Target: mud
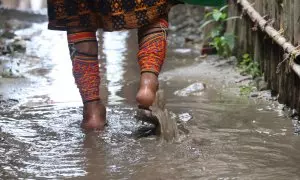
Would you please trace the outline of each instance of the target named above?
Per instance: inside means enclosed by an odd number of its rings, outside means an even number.
[[[104,179],[251,179],[300,179],[300,152],[300,138],[295,135],[292,121],[284,114],[283,106],[273,102],[239,96],[239,84],[245,82],[242,77],[235,69],[235,59],[222,60],[215,56],[202,57],[197,49],[189,48],[181,45],[171,44],[163,71],[160,77],[160,88],[165,91],[166,106],[171,118],[175,119],[179,130],[178,139],[172,143],[146,132],[147,125],[137,121],[134,117],[136,107],[135,96],[138,87],[139,73],[136,61],[137,46],[136,31],[129,31],[109,33],[99,32],[99,47],[101,63],[101,94],[108,109],[108,119],[109,125],[103,133],[87,133],[80,130],[82,104],[72,76],[65,32],[46,31],[46,24],[42,23],[25,30],[16,31],[17,35],[22,37],[29,36],[26,51],[23,55],[20,67],[22,78],[1,78],[0,91],[1,96],[0,121],[0,179],[7,179]],[[182,92],[186,96],[179,96],[174,92]],[[205,84],[205,88],[199,88],[201,84]],[[197,82],[198,86],[190,86]],[[299,121],[294,120],[294,125]]]

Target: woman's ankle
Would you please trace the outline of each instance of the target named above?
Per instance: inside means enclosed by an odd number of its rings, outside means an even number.
[[[151,106],[155,100],[157,89],[158,91],[158,86],[159,84],[157,75],[153,73],[146,72],[141,74],[140,85],[139,90],[137,94],[136,99],[138,103],[139,107],[147,109]]]
[[[99,100],[97,101],[92,101],[86,102],[84,103],[83,112],[83,120],[81,126],[84,129],[88,130],[92,130],[96,129],[97,130],[101,130],[105,127],[106,123],[106,109],[103,103]]]

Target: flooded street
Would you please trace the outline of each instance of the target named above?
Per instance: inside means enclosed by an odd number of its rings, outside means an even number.
[[[16,35],[33,37],[27,43],[26,53],[20,60],[25,78],[1,79],[0,95],[8,99],[18,99],[18,102],[0,111],[0,179],[66,179],[145,179],[149,180],[170,179],[227,179],[300,179],[300,138],[294,134],[292,121],[284,116],[282,111],[266,103],[256,102],[245,97],[236,96],[225,87],[229,80],[220,72],[213,72],[213,63],[217,57],[210,57],[196,61],[199,54],[189,49],[182,49],[171,43],[164,70],[161,75],[160,88],[164,90],[168,109],[177,120],[180,134],[175,142],[166,142],[155,136],[140,137],[140,129],[145,126],[134,118],[136,108],[135,99],[139,78],[138,66],[136,62],[137,44],[136,31],[105,33],[99,32],[99,38],[102,80],[101,85],[101,95],[108,107],[108,119],[109,125],[103,133],[85,133],[80,129],[81,115],[81,100],[73,79],[65,32],[46,31],[46,23],[35,24],[33,28],[17,31]],[[198,93],[179,96],[176,92],[196,82],[206,83],[206,88]]]

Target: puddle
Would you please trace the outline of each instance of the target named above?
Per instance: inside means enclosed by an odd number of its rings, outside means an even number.
[[[103,132],[99,134],[93,133],[86,134],[80,130],[81,110],[80,97],[73,80],[65,33],[46,30],[46,24],[36,25],[34,32],[38,32],[28,43],[28,47],[23,62],[25,78],[12,80],[6,79],[5,86],[1,85],[0,92],[5,97],[12,97],[20,100],[16,106],[0,111],[0,176],[4,179],[42,179],[46,178],[61,179],[67,178],[78,179],[213,179],[300,179],[300,141],[299,137],[294,136],[291,121],[285,118],[276,111],[268,110],[264,104],[256,104],[246,99],[227,94],[218,88],[214,88],[215,81],[201,78],[201,71],[209,72],[206,64],[196,66],[200,81],[208,85],[201,91],[201,95],[186,96],[182,97],[173,93],[197,82],[189,71],[187,78],[183,72],[187,69],[181,67],[193,64],[197,54],[188,54],[188,50],[169,51],[168,57],[162,77],[170,77],[161,82],[161,87],[165,92],[167,102],[166,107],[178,121],[178,127],[181,131],[179,140],[173,143],[162,142],[156,136],[138,137],[137,133],[144,125],[134,119],[135,107],[135,95],[138,87],[139,73],[136,60],[137,44],[136,31],[108,33],[99,33],[102,82],[101,89],[101,94],[108,105],[108,115],[109,127]],[[191,88],[191,94],[200,89]],[[20,34],[27,32],[21,30]]]

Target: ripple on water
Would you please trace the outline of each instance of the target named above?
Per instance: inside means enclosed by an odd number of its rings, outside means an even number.
[[[177,121],[180,128],[185,131],[180,140],[173,143],[162,142],[154,136],[144,137],[137,136],[139,129],[144,126],[133,118],[135,109],[127,102],[134,102],[135,93],[138,83],[127,82],[138,82],[139,73],[132,69],[136,55],[133,46],[130,42],[136,40],[130,32],[105,33],[100,54],[106,65],[108,76],[104,78],[104,84],[108,86],[107,91],[101,91],[107,94],[109,125],[103,133],[85,133],[80,130],[80,124],[82,111],[78,104],[79,96],[72,79],[69,61],[65,61],[68,55],[64,33],[47,32],[42,30],[41,35],[32,39],[33,43],[28,52],[38,56],[47,56],[40,60],[53,70],[47,75],[41,74],[43,80],[33,86],[44,93],[50,91],[49,95],[33,96],[20,109],[3,112],[0,116],[0,177],[16,179],[16,177],[38,179],[46,178],[61,179],[67,178],[108,179],[257,179],[300,179],[300,158],[299,154],[300,144],[299,138],[292,135],[291,123],[279,113],[260,105],[252,103],[247,100],[223,94],[222,90],[214,89],[209,86],[199,93],[183,97],[174,96],[174,92],[190,83],[179,78],[171,78],[177,74],[171,73],[167,77],[165,84],[161,83],[167,97],[167,108],[173,112],[172,117],[183,119],[184,114],[184,121]],[[176,60],[168,59],[166,63],[186,64],[177,56],[169,56]],[[48,99],[54,100],[54,104],[41,106],[40,98],[47,105]],[[55,44],[54,51],[65,49],[62,54],[48,51]],[[42,44],[46,45],[43,51],[37,51]],[[62,87],[67,87],[66,94],[62,94]],[[67,105],[67,102],[77,102],[77,105]],[[198,66],[193,69],[198,72],[202,67]],[[187,69],[184,69],[180,75],[184,75]],[[33,89],[33,94],[38,93]],[[192,57],[188,57],[193,62]]]
[[[182,99],[183,106],[170,97],[172,104],[167,104],[168,108],[172,108],[176,116],[188,112],[193,113],[193,118],[186,122],[179,122],[189,131],[185,138],[175,143],[163,143],[154,137],[139,138],[134,134],[142,125],[136,122],[134,118],[134,108],[127,105],[108,106],[109,127],[103,133],[84,133],[79,129],[82,110],[78,107],[68,107],[59,105],[45,106],[24,109],[18,113],[12,112],[15,118],[11,118],[9,114],[0,117],[1,134],[4,138],[5,145],[1,146],[0,150],[5,156],[0,156],[0,162],[5,165],[0,169],[11,177],[18,176],[24,177],[51,178],[84,177],[88,178],[101,177],[105,179],[137,179],[144,178],[149,179],[158,177],[166,179],[218,179],[222,178],[241,179],[283,179],[288,176],[296,180],[299,176],[299,168],[297,164],[300,162],[298,140],[288,133],[288,123],[274,112],[260,112],[255,106],[237,101],[216,98],[209,100],[205,93],[201,97],[195,98],[187,103]]]

